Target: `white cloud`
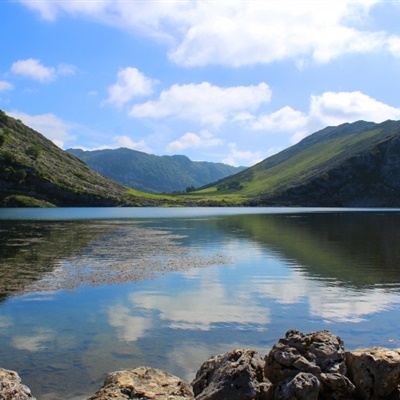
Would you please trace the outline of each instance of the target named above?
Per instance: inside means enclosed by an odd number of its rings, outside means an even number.
[[[29,58],[31,59],[22,60],[14,62],[11,68],[12,72],[16,74],[31,78],[38,81],[43,82],[48,82],[54,80],[56,75],[56,70],[52,67],[46,67],[40,63],[40,61],[35,59]]]
[[[222,162],[233,166],[251,166],[261,161],[262,161],[264,152],[258,151],[249,151],[237,150],[237,143],[231,143],[227,146],[230,148],[230,154],[226,158],[222,160]]]
[[[307,117],[304,113],[295,110],[288,106],[286,106],[277,111],[267,115],[261,115],[256,118],[251,119],[247,118],[246,122],[248,123],[250,128],[254,130],[267,130],[276,132],[283,131],[295,131],[299,129],[303,129],[307,122]]]
[[[3,91],[11,90],[13,89],[13,85],[6,81],[0,81],[0,92]]]
[[[77,69],[75,66],[68,64],[59,64],[56,68],[52,67],[47,67],[42,64],[39,60],[31,58],[24,60],[20,60],[13,63],[11,67],[11,71],[16,74],[36,80],[43,83],[50,82],[54,80],[59,76],[71,75],[75,74]]]
[[[222,140],[214,137],[212,134],[207,131],[203,131],[199,133],[201,134],[197,134],[189,132],[180,137],[179,139],[170,143],[167,147],[166,151],[170,153],[174,153],[179,152],[185,149],[198,148],[203,148],[217,146],[222,144]]]
[[[19,0],[26,6],[39,12],[44,19],[55,20],[59,13],[85,16],[98,22],[166,41],[169,48],[169,58],[178,64],[188,66],[202,66],[212,64],[218,64],[236,67],[261,63],[269,63],[287,59],[294,60],[298,65],[307,62],[327,62],[343,54],[379,51],[398,54],[397,45],[392,44],[400,38],[388,32],[368,30],[368,19],[373,13],[375,5],[385,3],[379,0],[309,1],[258,1],[230,0],[222,2],[202,0],[196,1],[184,0],[151,2],[133,1],[70,1],[66,2]]]
[[[336,126],[347,122],[351,123],[360,120],[370,121],[379,123],[389,119],[400,120],[400,109],[388,105],[358,91],[354,92],[325,92],[320,95],[312,95],[310,98],[310,105],[307,113],[296,110],[288,106],[284,107],[273,113],[256,115],[248,113],[239,116],[236,120],[244,127],[251,130],[262,131],[266,134],[282,133],[287,133],[291,135],[291,142],[296,143],[300,140],[308,135],[328,126]],[[232,154],[233,159],[236,157]]]
[[[150,150],[148,146],[146,144],[144,140],[142,140],[138,142],[134,142],[130,137],[126,136],[118,136],[114,138],[114,143],[113,148],[125,147],[127,148],[136,150],[140,151],[149,152]]]
[[[167,90],[162,91],[157,101],[151,101],[133,106],[131,110],[130,115],[134,117],[149,118],[157,118],[170,117],[197,122],[204,126],[219,127],[237,114],[250,111],[255,111],[259,108],[261,104],[269,102],[271,97],[271,91],[267,84],[261,83],[256,86],[218,87],[206,82],[199,84],[173,85]]]
[[[145,75],[135,68],[131,67],[127,67],[119,71],[117,75],[117,82],[109,87],[108,92],[109,92],[109,96],[106,102],[120,106],[128,102],[134,97],[148,95],[153,93],[153,89],[157,82],[157,81],[147,78]]]
[[[310,118],[319,120],[324,125],[337,125],[346,122],[353,122],[359,120],[365,120],[377,122],[381,122],[388,119],[400,119],[400,109],[395,108],[370,97],[358,91],[354,92],[326,92],[319,96],[311,96],[310,114]]]
[[[63,147],[66,141],[74,139],[74,136],[69,132],[72,128],[72,125],[60,119],[56,115],[49,113],[45,114],[33,115],[29,115],[21,112],[15,111],[11,111],[6,113],[16,119],[20,120],[26,125],[37,131],[45,136],[58,146]]]

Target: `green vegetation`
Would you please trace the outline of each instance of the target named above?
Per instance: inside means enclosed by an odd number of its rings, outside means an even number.
[[[194,189],[216,181],[244,170],[244,167],[233,167],[222,163],[202,162],[195,162],[183,155],[167,156],[157,156],[125,148],[90,151],[76,149],[68,149],[67,151],[84,161],[89,167],[121,184],[144,192],[157,193],[188,192],[187,188]]]
[[[329,127],[308,137],[296,145],[285,150],[236,175],[222,180],[213,185],[205,186],[195,193],[210,196],[234,195],[243,197],[245,204],[256,205],[340,206],[347,205],[380,205],[393,206],[400,203],[400,187],[393,175],[398,175],[399,170],[397,141],[400,137],[400,122],[388,121],[381,124],[360,121],[352,124],[344,124],[337,127]]]
[[[90,169],[85,163],[59,148],[39,133],[10,117],[0,110],[0,206],[6,207],[49,206],[144,206],[160,205],[160,200],[142,198],[128,193],[127,188],[105,177]]]

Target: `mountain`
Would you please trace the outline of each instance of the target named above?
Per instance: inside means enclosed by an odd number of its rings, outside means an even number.
[[[362,121],[347,123],[334,127],[328,127],[307,137],[297,144],[279,153],[240,173],[203,188],[195,193],[199,195],[220,196],[224,195],[248,205],[313,206],[400,207],[400,122],[390,120],[379,124]]]
[[[91,169],[79,159],[59,148],[41,134],[26,126],[20,121],[8,116],[0,109],[0,206],[121,206],[125,205],[136,206],[158,205],[162,202],[129,194],[127,188],[103,176]]]
[[[123,185],[145,192],[155,193],[184,191],[188,188],[196,188],[210,183],[234,174],[245,169],[244,167],[233,167],[222,163],[202,162],[195,162],[183,155],[165,156],[157,156],[125,148],[114,149],[90,151],[84,151],[80,149],[67,149],[67,152],[79,158],[83,161],[91,168]]]

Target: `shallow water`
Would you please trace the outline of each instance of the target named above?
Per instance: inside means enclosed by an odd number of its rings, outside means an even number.
[[[399,327],[400,293],[400,212],[395,210],[249,209],[69,209],[42,210],[0,210],[0,358],[2,367],[16,370],[38,399],[84,398],[98,390],[107,372],[144,365],[160,368],[190,381],[199,367],[209,356],[237,348],[249,347],[257,349],[263,356],[288,329],[296,328],[306,332],[327,328],[342,337],[348,349],[373,345],[400,347]]]

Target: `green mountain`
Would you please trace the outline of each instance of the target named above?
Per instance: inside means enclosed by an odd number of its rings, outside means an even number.
[[[400,206],[400,121],[388,121],[378,124],[362,121],[348,123],[335,127],[328,127],[309,136],[297,144],[279,153],[240,173],[197,191],[197,194],[230,198],[248,205],[313,206],[351,206],[396,207]]]
[[[79,158],[87,164],[91,168],[121,184],[141,191],[153,193],[184,191],[188,188],[197,188],[234,174],[245,169],[244,167],[233,167],[222,163],[202,162],[195,162],[183,155],[165,156],[157,156],[125,148],[113,149],[90,151],[84,151],[80,149],[67,149],[67,152]]]
[[[10,117],[0,110],[0,206],[125,206],[159,205],[161,201],[128,194],[127,188],[103,176],[91,169],[79,159],[59,148],[41,134],[26,126],[20,121]]]

